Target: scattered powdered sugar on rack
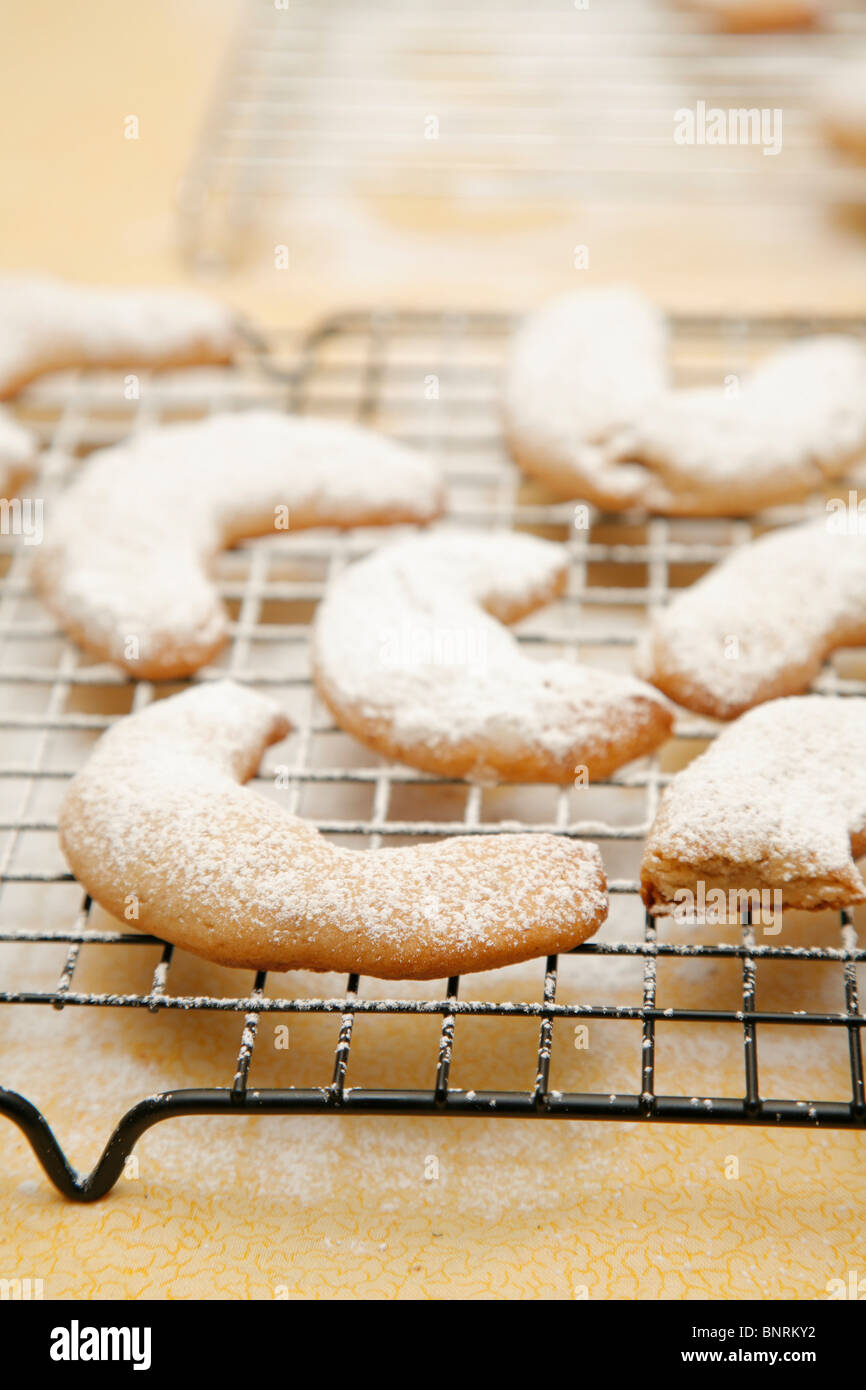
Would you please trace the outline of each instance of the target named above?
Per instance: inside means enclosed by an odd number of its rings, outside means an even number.
[[[826,656],[837,647],[866,644],[866,531],[835,527],[831,515],[774,532],[737,549],[699,581],[676,595],[670,605],[653,616],[650,628],[638,646],[637,671],[684,706],[715,717],[731,718],[761,701],[804,690],[819,671]]]
[[[120,919],[131,900],[136,904],[138,926],[221,963],[255,969],[312,968],[387,977],[438,978],[567,949],[595,932],[607,913],[607,894],[599,851],[595,845],[546,834],[466,836],[428,845],[358,852],[331,845],[312,826],[237,783],[253,775],[266,745],[284,737],[289,724],[272,702],[232,682],[219,682],[161,701],[113,725],[70,785],[59,814],[60,841],[74,874],[98,902]]]
[[[559,545],[520,533],[439,531],[384,547],[341,573],[328,589],[316,616],[313,634],[313,663],[316,685],[343,727],[386,754],[432,772],[482,779],[499,776],[517,780],[572,781],[581,768],[596,778],[657,746],[671,731],[671,714],[653,690],[632,678],[559,659],[538,662],[527,657],[504,625],[557,596],[565,583],[567,554]]]
[[[429,521],[441,508],[441,483],[432,460],[358,426],[258,410],[148,430],[110,449],[93,454],[47,516],[45,541],[36,564],[36,584],[69,632],[89,648],[143,678],[188,674],[209,660],[225,639],[227,619],[207,569],[214,552],[248,536],[318,525],[340,526]]]
[[[238,335],[230,310],[203,295],[183,290],[146,288],[118,289],[77,285],[46,277],[11,277],[0,280],[0,397],[11,395],[30,379],[50,370],[76,366],[176,366],[228,362],[237,351]]]
[[[677,774],[666,791],[647,840],[641,870],[643,896],[648,905],[674,903],[676,892],[734,888],[746,892],[768,888],[781,890],[783,906],[811,909],[840,907],[866,899],[866,888],[853,859],[866,851],[866,699],[807,696],[773,701],[747,713],[720,734],[708,750]]]

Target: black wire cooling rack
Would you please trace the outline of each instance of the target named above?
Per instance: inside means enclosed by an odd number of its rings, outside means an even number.
[[[666,940],[665,920],[645,917],[642,934],[604,932],[572,955],[642,961],[642,998],[632,1005],[557,999],[559,959],[548,958],[537,999],[471,998],[455,977],[428,996],[370,997],[356,975],[333,997],[270,997],[261,973],[244,993],[197,995],[172,990],[173,948],[132,930],[97,928],[86,895],[72,914],[59,915],[51,891],[74,882],[44,850],[56,851],[56,816],[38,809],[46,786],[58,792],[117,713],[137,709],[162,692],[90,662],[62,636],[32,596],[28,573],[33,547],[4,534],[0,588],[0,834],[0,905],[11,889],[31,894],[35,904],[23,926],[15,911],[0,914],[0,947],[65,948],[65,963],[52,987],[5,989],[0,1003],[62,1010],[217,1011],[240,1014],[236,1069],[206,1088],[165,1090],[142,1099],[123,1116],[90,1174],[75,1172],[42,1112],[23,1094],[0,1088],[0,1110],[22,1129],[51,1180],[69,1198],[92,1201],[111,1189],[138,1138],[158,1121],[191,1114],[361,1114],[593,1119],[854,1128],[866,1126],[857,969],[866,959],[857,942],[854,913],[836,915],[820,914],[808,945],[764,941],[744,911],[736,939],[707,942]],[[625,668],[645,614],[731,549],[768,525],[804,514],[799,506],[746,521],[593,516],[589,527],[575,527],[573,505],[550,502],[522,478],[504,454],[498,425],[497,384],[511,319],[499,314],[358,312],[337,315],[299,339],[275,333],[234,368],[129,378],[108,372],[47,377],[21,399],[20,414],[40,432],[45,444],[40,475],[28,491],[47,505],[89,450],[157,421],[263,405],[359,419],[437,455],[448,481],[450,519],[461,523],[529,529],[564,541],[571,557],[570,587],[561,603],[527,621],[520,634],[540,652],[569,652]],[[334,755],[334,726],[311,692],[306,651],[310,615],[333,571],[377,543],[381,533],[310,532],[243,545],[218,561],[221,591],[233,617],[230,644],[218,662],[195,679],[235,678],[284,697],[296,725],[288,753],[271,750],[288,790],[288,809],[308,815],[303,798],[311,790],[367,796],[366,815],[310,815],[322,831],[361,848],[445,835],[536,830],[596,839],[605,854],[613,906],[637,903],[640,850],[672,765],[657,754],[617,773],[598,787],[608,799],[604,813],[589,821],[578,789],[548,789],[554,813],[498,821],[485,811],[490,789],[440,780],[378,759]],[[837,328],[864,335],[860,321],[690,317],[673,320],[675,365],[681,382],[722,381],[795,333]],[[759,1035],[778,1025],[842,1031],[847,1039],[850,1097],[763,1098],[759,1082]],[[555,1024],[632,1020],[640,1030],[632,1089],[620,1094],[555,1090],[550,1083]],[[442,1018],[425,1088],[391,1089],[350,1085],[354,1020],[396,1015]],[[261,1017],[302,1014],[335,1015],[333,1069],[314,1086],[255,1089],[248,1081]],[[450,1083],[461,1019],[538,1020],[533,1083],[526,1089],[473,1090]],[[656,1084],[657,1040],[684,1024],[722,1027],[742,1045],[742,1095],[659,1094]],[[765,962],[839,966],[839,1010],[761,1010],[756,997],[757,970]],[[656,964],[669,958],[685,962],[728,960],[740,967],[737,1007],[660,1007]],[[147,989],[132,989],[119,952],[111,991],[96,993],[75,988],[80,959],[90,946],[148,948],[163,947]],[[866,693],[839,652],[815,684],[829,698]],[[692,750],[714,735],[714,724],[682,714],[670,749]],[[432,818],[426,798],[446,786],[464,801],[462,817]],[[257,779],[263,790],[273,785],[274,768],[266,759]],[[400,799],[407,789],[419,790],[414,815]]]

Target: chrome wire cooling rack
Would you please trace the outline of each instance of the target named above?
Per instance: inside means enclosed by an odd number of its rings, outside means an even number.
[[[282,803],[314,820],[323,832],[361,849],[457,833],[542,830],[595,839],[603,847],[612,893],[611,920],[597,939],[576,948],[575,957],[642,962],[642,997],[632,1005],[558,999],[558,959],[549,958],[537,998],[470,998],[456,977],[414,997],[351,977],[334,997],[269,996],[261,973],[246,992],[202,995],[173,991],[173,962],[183,954],[131,929],[103,929],[56,856],[56,813],[42,809],[47,789],[53,803],[94,740],[113,718],[166,692],[90,662],[62,635],[32,596],[27,573],[33,550],[17,535],[2,538],[0,710],[0,973],[6,948],[24,949],[32,960],[61,944],[66,961],[50,987],[4,989],[0,1001],[16,1009],[224,1012],[239,1014],[236,1069],[205,1088],[164,1090],[140,1100],[122,1117],[92,1173],[75,1172],[42,1112],[22,1094],[0,1089],[0,1111],[21,1127],[51,1180],[69,1198],[92,1201],[111,1189],[139,1136],[156,1122],[183,1115],[300,1113],[560,1118],[862,1128],[866,1125],[858,973],[866,954],[857,944],[854,914],[813,917],[807,945],[768,939],[745,917],[731,940],[671,940],[664,919],[641,918],[637,878],[641,846],[669,773],[715,732],[712,724],[683,714],[671,745],[594,788],[596,815],[588,819],[585,788],[547,788],[554,811],[519,822],[488,810],[502,790],[441,781],[366,754],[336,729],[311,692],[306,653],[309,619],[330,573],[376,543],[382,533],[313,531],[246,544],[218,560],[221,591],[234,619],[228,649],[196,679],[232,678],[274,691],[296,722],[289,751],[271,750],[289,788]],[[445,469],[451,522],[530,529],[567,542],[572,560],[567,597],[521,625],[521,635],[540,653],[569,652],[627,669],[632,644],[646,613],[755,531],[803,512],[795,507],[748,521],[592,516],[590,528],[575,527],[573,506],[550,503],[522,479],[503,451],[498,425],[497,386],[510,319],[496,314],[359,312],[338,315],[297,340],[274,334],[234,368],[141,378],[130,402],[129,377],[96,372],[47,378],[22,398],[21,414],[43,434],[42,474],[28,491],[47,505],[89,450],[153,422],[260,405],[356,418],[434,453]],[[681,382],[719,381],[794,334],[834,327],[865,333],[859,321],[676,318],[673,353]],[[764,1099],[759,1086],[759,1038],[779,1025],[840,1034],[846,1041],[851,1094]],[[619,1094],[555,1090],[550,1082],[555,1023],[631,1019],[638,1034],[631,1089]],[[441,1029],[423,1089],[351,1086],[354,1020],[392,1015],[441,1017]],[[255,1089],[249,1077],[261,1018],[305,1014],[334,1015],[334,1066],[317,1085],[279,1088]],[[473,1090],[451,1082],[452,1055],[459,1052],[462,1019],[537,1020],[534,1082],[525,1089]],[[658,1093],[655,1064],[660,1034],[676,1046],[684,1024],[722,1028],[742,1049],[742,1088],[736,1096]],[[735,1008],[703,997],[687,1007],[661,1007],[656,968],[670,957],[688,964],[728,959],[742,976]],[[837,971],[839,1009],[781,1010],[759,1008],[758,971],[771,962]],[[117,951],[109,992],[75,988],[88,948],[147,948],[163,947],[148,987],[135,990]],[[816,684],[830,699],[866,691],[866,682],[839,652]],[[351,817],[311,813],[304,798],[324,788],[368,809]],[[430,818],[429,798],[445,785],[452,817]],[[265,761],[256,785],[273,794],[275,764]],[[16,891],[32,895],[27,914],[3,905]],[[619,932],[619,909],[628,906],[637,929]],[[55,895],[60,887],[75,910],[60,913]],[[408,810],[404,794],[414,788],[419,795]]]
[[[822,143],[814,110],[816,91],[866,54],[866,13],[852,0],[838,0],[821,28],[801,32],[736,35],[714,33],[707,20],[669,0],[542,0],[477,0],[471,5],[380,0],[360,6],[341,0],[293,0],[285,7],[268,0],[246,0],[181,190],[179,230],[183,250],[192,263],[227,262],[247,254],[257,229],[278,234],[285,224],[280,205],[306,199],[413,197],[443,200],[450,209],[491,199],[546,204],[666,198],[720,202],[863,202],[863,172],[833,158]],[[682,145],[674,140],[675,112],[703,109],[782,111],[782,149],[766,157],[762,144]]]

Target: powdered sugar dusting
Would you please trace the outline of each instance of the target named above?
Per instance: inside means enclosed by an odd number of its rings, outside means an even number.
[[[573,778],[578,767],[614,766],[655,746],[670,731],[667,711],[653,691],[634,679],[559,659],[540,662],[528,658],[497,616],[509,619],[553,597],[564,574],[567,553],[560,546],[528,535],[441,531],[388,546],[346,570],[332,583],[318,611],[313,634],[313,659],[316,682],[337,716],[355,732],[366,725],[371,739],[412,764],[482,778],[498,772],[520,777],[522,768],[548,780]]]
[[[657,614],[638,651],[638,671],[682,704],[721,717],[730,717],[764,698],[805,689],[832,648],[866,642],[866,535],[839,533],[826,517],[769,534],[736,550],[698,582],[676,596],[668,608]]]
[[[8,496],[14,489],[21,477],[29,468],[35,458],[37,451],[37,442],[33,433],[16,422],[8,412],[0,409],[0,496]]]
[[[616,446],[620,456],[647,466],[643,501],[655,511],[746,511],[808,494],[826,477],[838,476],[866,447],[866,353],[854,339],[828,335],[797,341],[766,359],[740,387],[670,391],[642,409],[632,431],[624,434]]]

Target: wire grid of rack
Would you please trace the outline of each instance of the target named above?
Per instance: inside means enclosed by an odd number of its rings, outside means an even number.
[[[863,201],[866,191],[863,171],[832,158],[819,137],[815,91],[866,54],[866,13],[854,3],[841,3],[817,31],[730,36],[709,31],[705,19],[666,0],[604,0],[604,4],[479,0],[468,6],[378,0],[360,7],[339,1],[294,0],[285,9],[269,0],[247,0],[182,187],[179,204],[181,245],[191,261],[218,262],[241,257],[260,223],[273,232],[284,224],[278,211],[289,199],[344,196],[438,198],[457,206],[480,199],[641,201],[660,197],[719,202]],[[716,108],[782,112],[782,149],[767,157],[762,143],[687,146],[673,140],[676,111]]]
[[[86,894],[70,919],[58,920],[47,895],[71,875],[18,855],[30,835],[54,836],[57,820],[34,805],[46,781],[61,787],[111,720],[165,692],[86,659],[33,601],[27,575],[32,549],[4,535],[0,595],[0,790],[14,782],[22,791],[15,806],[4,796],[0,890],[23,884],[39,895],[48,926],[0,925],[0,945],[65,946],[65,963],[52,988],[4,989],[0,1003],[65,1008],[224,1011],[240,1014],[236,1070],[209,1087],[151,1094],[127,1112],[89,1176],[74,1171],[43,1114],[24,1095],[0,1088],[0,1110],[21,1127],[53,1182],[70,1198],[92,1201],[113,1186],[135,1141],[152,1124],[175,1115],[227,1113],[422,1114],[866,1127],[857,967],[864,961],[851,912],[842,912],[839,944],[827,946],[827,915],[810,946],[762,942],[745,912],[738,940],[706,943],[665,941],[663,925],[646,915],[639,939],[604,936],[577,947],[574,956],[639,960],[643,970],[642,1000],[632,1006],[557,1000],[558,960],[547,959],[540,997],[521,1000],[466,998],[456,977],[426,997],[367,996],[357,975],[334,997],[269,997],[263,973],[241,994],[191,995],[172,991],[173,948],[134,930],[96,928]],[[521,624],[521,637],[536,650],[626,664],[641,621],[676,588],[765,525],[803,514],[799,506],[747,521],[595,516],[589,529],[576,529],[572,504],[550,502],[524,481],[504,453],[498,427],[497,393],[502,351],[512,324],[505,314],[363,312],[333,317],[297,341],[275,334],[246,363],[223,370],[142,378],[139,400],[125,400],[126,379],[116,374],[66,374],[30,388],[22,412],[44,435],[43,473],[29,491],[49,501],[89,450],[157,421],[262,405],[356,418],[437,455],[449,484],[449,523],[530,529],[563,540],[570,552],[570,587],[563,601]],[[489,789],[458,782],[465,811],[451,821],[395,811],[395,799],[406,786],[433,793],[444,781],[376,758],[337,761],[328,741],[337,731],[310,689],[306,652],[310,613],[334,570],[376,545],[382,533],[313,531],[246,544],[219,560],[220,589],[234,617],[225,656],[195,679],[232,678],[280,693],[297,723],[289,753],[271,750],[289,781],[288,810],[304,813],[304,790],[325,787],[371,793],[367,815],[311,817],[324,833],[363,850],[457,833],[535,830],[594,839],[606,856],[613,905],[637,898],[639,852],[669,773],[656,754],[600,783],[610,797],[640,792],[640,814],[588,820],[577,789],[550,789],[557,808],[551,819],[499,824],[483,810]],[[845,1030],[851,1099],[763,1099],[759,1090],[758,1032],[777,1024]],[[615,1095],[556,1091],[549,1083],[555,1020],[634,1019],[642,1033],[632,1092]],[[721,380],[797,332],[838,327],[864,334],[861,322],[688,318],[673,321],[675,366],[681,382]],[[354,1020],[395,1014],[440,1016],[441,1029],[426,1088],[394,1090],[350,1086]],[[743,1091],[738,1097],[659,1094],[655,1082],[656,1035],[683,1022],[725,1026],[743,1041]],[[472,1090],[449,1082],[461,1018],[537,1019],[535,1082],[529,1089]],[[314,1087],[254,1089],[248,1082],[260,1018],[303,1013],[335,1015],[334,1068]],[[838,964],[844,1010],[762,1011],[756,1002],[756,969],[761,961]],[[657,963],[667,958],[738,961],[742,993],[737,1007],[660,1008],[656,994]],[[88,945],[163,947],[148,989],[135,991],[119,971],[108,993],[76,989],[76,969]],[[816,683],[829,698],[866,693],[866,681],[846,676],[833,660]],[[682,746],[713,737],[714,725],[682,713],[675,734]],[[80,699],[95,694],[107,712],[81,712]],[[273,766],[265,761],[256,785],[273,790]],[[617,852],[626,854],[628,872],[616,877]],[[72,755],[63,751],[69,737],[79,740]]]

